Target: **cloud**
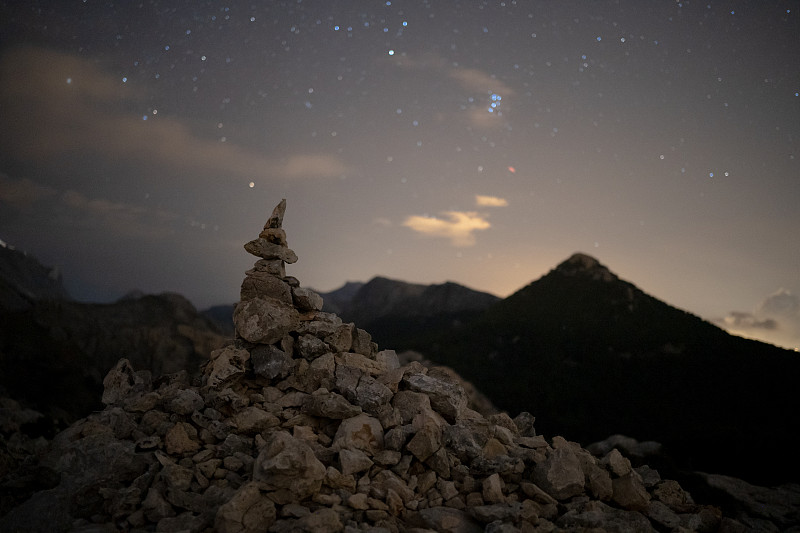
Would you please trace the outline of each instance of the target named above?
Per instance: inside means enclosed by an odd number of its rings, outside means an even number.
[[[205,227],[203,223],[162,208],[156,208],[144,205],[114,201],[104,198],[87,196],[73,189],[59,190],[55,188],[42,185],[28,178],[14,179],[0,172],[0,204],[6,211],[14,211],[28,221],[36,218],[47,222],[46,227],[63,229],[68,228],[82,228],[117,236],[155,238],[173,235],[177,227]]]
[[[717,324],[731,333],[772,343],[781,346],[796,350],[800,349],[800,298],[785,289],[781,288],[758,304],[753,312],[747,312],[733,311],[722,319],[714,320]]]
[[[476,195],[476,205],[481,206],[499,207],[503,207],[508,206],[508,202],[505,199],[493,196]]]
[[[305,154],[303,155],[294,155],[289,157],[280,172],[285,175],[291,177],[327,177],[338,176],[348,172],[348,168],[337,158],[329,155],[311,154]]]
[[[116,162],[127,160],[173,170],[176,175],[198,174],[270,179],[308,177],[321,178],[341,176],[348,168],[338,156],[327,154],[297,154],[287,157],[263,155],[229,142],[200,137],[180,118],[145,113],[149,96],[145,91],[112,75],[95,62],[81,57],[42,48],[19,47],[7,51],[0,59],[0,106],[4,111],[4,118],[0,125],[0,147],[16,157],[57,163],[63,157],[79,154],[99,161]]]
[[[433,237],[442,237],[450,239],[453,246],[460,247],[473,246],[476,242],[474,231],[489,229],[490,224],[483,216],[475,212],[448,211],[441,213],[446,219],[427,216],[410,216],[402,224],[419,233]]]
[[[459,88],[471,95],[468,101],[462,107],[467,124],[472,127],[480,129],[488,129],[500,127],[505,124],[503,117],[507,117],[510,107],[508,99],[516,94],[512,87],[497,78],[493,75],[479,69],[448,65],[444,58],[433,54],[425,54],[416,59],[405,54],[400,58],[395,60],[395,65],[402,68],[418,70],[437,73],[454,81]]]
[[[448,70],[448,75],[457,81],[463,87],[468,90],[475,92],[481,92],[489,94],[493,93],[508,96],[513,95],[514,91],[511,87],[487,73],[477,69],[472,69],[455,67]]]
[[[722,320],[727,328],[738,330],[744,330],[755,329],[771,331],[778,329],[778,323],[773,319],[758,319],[751,313],[733,311]]]
[[[50,187],[39,184],[29,179],[14,180],[5,174],[0,173],[0,202],[11,208],[18,210],[23,210],[46,198],[52,197],[56,195],[57,191]]]

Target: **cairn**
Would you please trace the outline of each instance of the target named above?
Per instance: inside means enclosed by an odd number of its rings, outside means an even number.
[[[105,378],[104,410],[80,421],[56,437],[41,465],[60,474],[60,484],[29,499],[3,518],[0,529],[69,531],[312,532],[547,532],[565,530],[653,531],[709,531],[737,524],[713,507],[695,505],[687,492],[648,467],[635,468],[615,449],[598,459],[575,442],[537,435],[531,414],[483,416],[469,408],[463,386],[442,372],[432,372],[416,361],[401,367],[393,350],[379,350],[367,332],[322,310],[322,298],[285,273],[285,263],[295,263],[297,256],[288,246],[282,225],[286,203],[281,200],[258,237],[244,247],[259,259],[244,279],[234,316],[237,338],[229,345],[213,352],[201,376],[192,384],[184,372],[153,380],[147,371],[136,371],[123,358]]]

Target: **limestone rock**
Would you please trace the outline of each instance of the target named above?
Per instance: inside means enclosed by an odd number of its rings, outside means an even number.
[[[339,427],[334,437],[332,447],[337,450],[346,449],[356,449],[364,451],[371,455],[378,453],[384,447],[383,436],[383,429],[379,421],[375,418],[365,414],[361,414],[354,417],[344,420]]]
[[[261,493],[258,483],[251,482],[244,485],[225,503],[218,508],[214,523],[214,530],[220,533],[254,533],[268,529],[276,520],[276,509],[274,503]]]
[[[545,460],[537,464],[534,470],[534,482],[557,500],[564,500],[577,495],[583,492],[585,481],[580,462],[573,451],[568,447],[559,447],[549,452]]]
[[[306,442],[296,438],[284,431],[277,431],[272,433],[254,463],[252,476],[254,481],[261,481],[277,488],[286,489],[299,500],[307,498],[319,490],[325,477],[326,468],[316,457]]]
[[[258,297],[247,301],[240,302],[235,308],[233,317],[234,325],[239,336],[252,343],[271,344],[279,341],[298,325],[300,316],[298,311],[293,307],[278,300]]]
[[[215,388],[220,388],[231,380],[243,375],[245,371],[245,364],[250,358],[250,353],[246,350],[236,348],[232,346],[227,346],[211,353],[211,360],[205,371],[207,378],[206,384],[210,387]]]

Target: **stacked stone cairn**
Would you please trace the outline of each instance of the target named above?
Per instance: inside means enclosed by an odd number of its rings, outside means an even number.
[[[367,332],[322,310],[322,298],[285,274],[285,264],[297,261],[282,229],[285,200],[277,206],[258,238],[244,245],[247,251],[260,258],[244,279],[234,317],[237,339],[212,354],[199,381],[190,383],[184,372],[153,381],[147,371],[136,371],[123,358],[105,378],[104,409],[78,422],[57,436],[41,464],[61,474],[60,485],[38,493],[0,521],[3,531],[301,532],[406,532],[697,531],[738,530],[739,523],[723,517],[717,508],[696,505],[676,481],[662,480],[654,469],[635,468],[615,449],[598,459],[577,444],[556,436],[550,440],[535,433],[533,416],[524,412],[512,419],[506,413],[485,417],[470,409],[462,385],[415,362],[401,367],[393,350],[379,350]]]

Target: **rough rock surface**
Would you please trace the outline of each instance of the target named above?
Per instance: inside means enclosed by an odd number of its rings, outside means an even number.
[[[600,459],[561,437],[547,439],[535,433],[532,416],[525,412],[513,419],[503,413],[484,416],[468,407],[465,391],[458,383],[415,362],[401,366],[393,350],[380,351],[365,332],[333,315],[319,311],[322,302],[283,271],[285,262],[297,260],[282,230],[285,201],[278,205],[256,241],[248,242],[247,250],[260,258],[242,284],[242,301],[237,309],[237,339],[215,353],[194,382],[183,372],[154,380],[122,359],[105,379],[104,409],[74,424],[58,436],[41,456],[38,467],[52,473],[55,481],[0,518],[1,531],[32,531],[349,532],[446,531],[450,532],[585,531],[714,531],[725,525],[728,531],[747,531],[747,527],[713,507],[698,505],[675,481],[663,480],[649,467],[632,468],[614,449]]]

